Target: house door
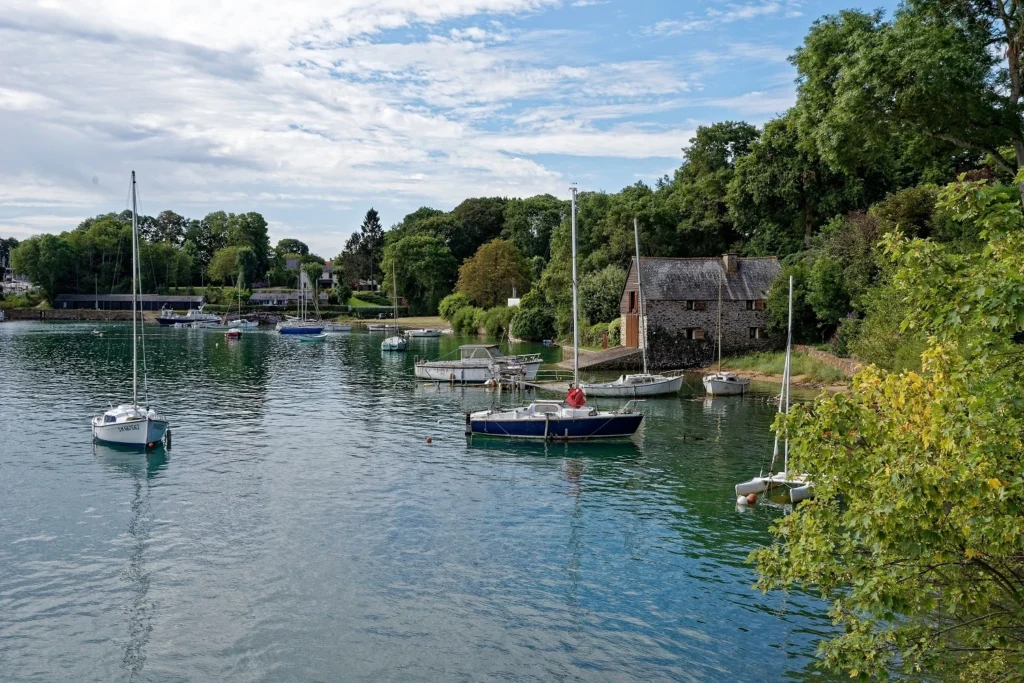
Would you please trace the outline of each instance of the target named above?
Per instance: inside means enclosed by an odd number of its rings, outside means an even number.
[[[625,318],[626,325],[625,334],[625,346],[632,348],[639,348],[639,314],[628,314]]]

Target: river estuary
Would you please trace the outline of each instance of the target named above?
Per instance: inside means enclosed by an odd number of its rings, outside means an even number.
[[[229,343],[219,333],[147,327],[148,395],[172,425],[173,445],[142,456],[92,444],[88,420],[109,405],[131,398],[130,327],[124,324],[10,322],[0,324],[0,679],[55,681],[669,681],[806,680],[818,639],[832,631],[822,603],[805,595],[760,595],[746,555],[771,539],[767,528],[781,510],[737,511],[732,486],[754,475],[771,448],[774,409],[766,394],[704,402],[697,380],[680,397],[647,401],[641,432],[626,444],[521,444],[463,436],[463,413],[500,399],[486,390],[423,386],[412,378],[413,355],[434,357],[457,348],[458,338],[412,341],[409,354],[381,354],[381,334],[351,333],[313,345],[261,330]]]

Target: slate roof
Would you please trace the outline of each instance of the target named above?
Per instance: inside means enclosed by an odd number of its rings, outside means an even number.
[[[106,294],[102,295],[84,294],[58,294],[55,300],[56,303],[67,302],[130,302],[132,298],[131,294]],[[139,301],[152,302],[195,304],[201,304],[205,302],[205,297],[200,295],[171,295],[143,294],[139,296]]]
[[[739,258],[737,272],[727,275],[721,257],[695,258],[662,258],[646,257],[641,259],[643,296],[647,301],[717,300],[719,295],[719,283],[723,278],[722,299],[731,301],[758,299],[763,299],[781,270],[781,265],[776,257]],[[630,269],[635,266],[635,257]]]

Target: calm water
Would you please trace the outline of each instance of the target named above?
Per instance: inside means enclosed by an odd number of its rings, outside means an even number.
[[[423,387],[411,378],[414,352],[434,356],[457,346],[455,339],[417,341],[408,355],[381,356],[380,335],[354,334],[311,345],[259,331],[235,343],[210,332],[149,328],[150,396],[172,424],[173,447],[144,456],[92,444],[89,417],[130,392],[130,328],[124,325],[0,323],[0,676],[3,680],[150,681],[383,681],[486,680],[535,681],[802,680],[818,639],[830,629],[820,603],[804,596],[761,595],[751,589],[755,574],[744,561],[750,550],[769,541],[768,526],[779,511],[737,512],[731,486],[755,473],[771,445],[772,406],[756,397],[708,402],[688,396],[646,402],[647,419],[635,442],[619,446],[521,444],[463,437],[462,414],[496,400],[486,390]]]

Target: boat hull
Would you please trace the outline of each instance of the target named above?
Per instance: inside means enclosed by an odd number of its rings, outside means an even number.
[[[164,420],[142,419],[128,422],[113,423],[100,425],[93,423],[92,430],[93,437],[97,440],[104,443],[144,448],[150,444],[162,442],[169,423]]]
[[[415,376],[420,379],[437,382],[453,382],[459,384],[482,384],[494,378],[496,373],[490,364],[466,365],[457,362],[453,363],[440,362],[428,363],[417,364],[414,369]],[[531,382],[536,378],[542,362],[538,360],[521,363],[511,363],[511,365],[524,368],[524,379]]]
[[[719,380],[715,380],[704,378],[703,383],[706,393],[713,396],[719,396],[740,395],[749,391],[749,380],[742,380],[735,382],[730,382]]]
[[[569,441],[630,438],[637,430],[643,419],[643,414],[624,414],[615,416],[600,415],[592,417],[537,419],[489,419],[469,418],[467,430],[470,434],[476,435],[523,439]]]
[[[585,395],[591,397],[617,397],[630,398],[676,394],[680,391],[685,377],[679,376],[659,381],[634,384],[612,382],[608,383],[582,384]]]
[[[283,327],[278,330],[280,334],[287,335],[317,335],[323,333],[323,328],[319,327]]]

